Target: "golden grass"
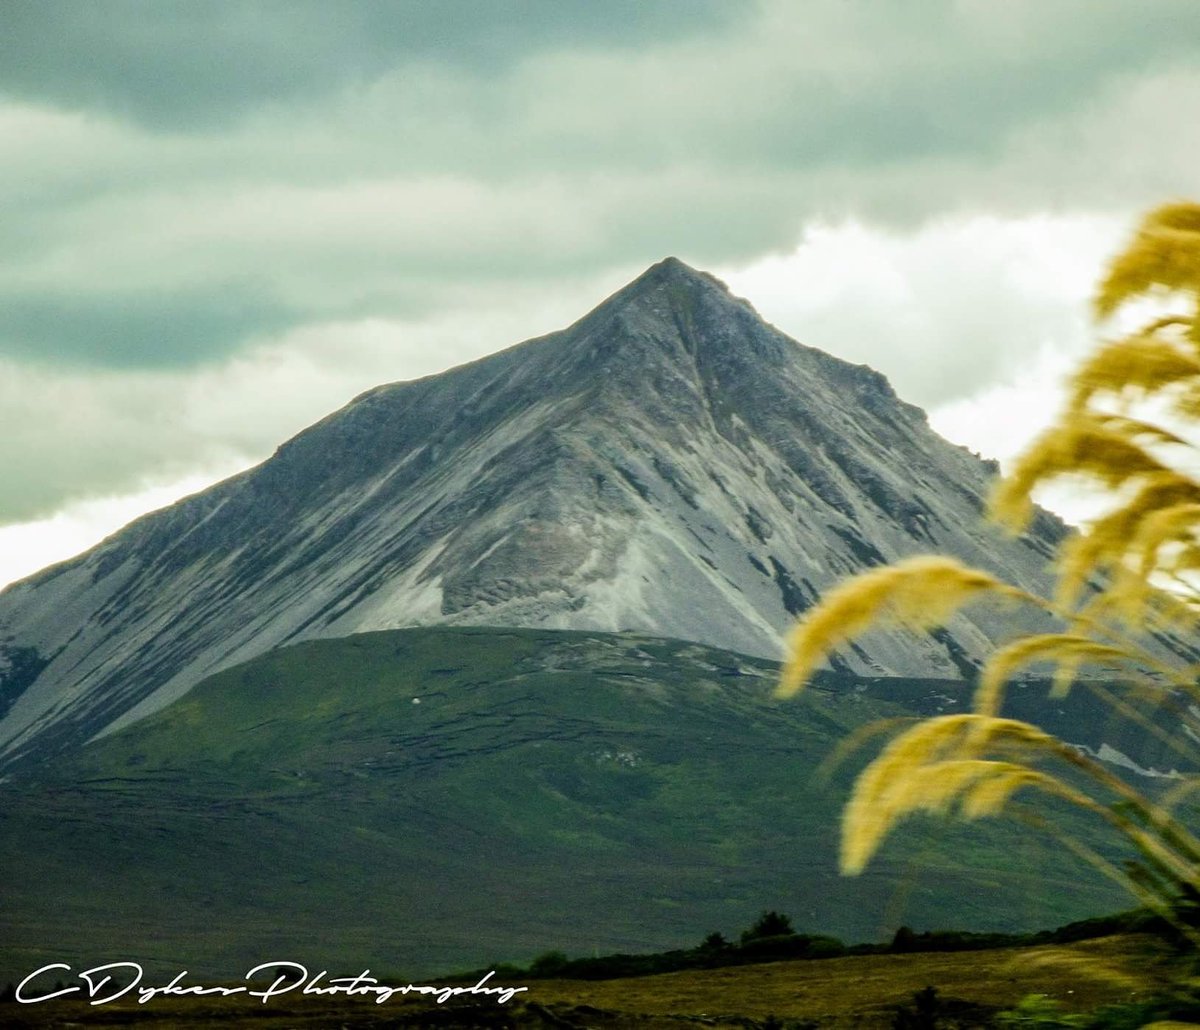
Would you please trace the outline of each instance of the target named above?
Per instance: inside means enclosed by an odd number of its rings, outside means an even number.
[[[782,672],[778,696],[787,697],[798,693],[820,662],[834,649],[874,625],[898,625],[913,629],[928,628],[942,624],[962,606],[987,591],[1008,598],[1026,598],[1026,594],[980,570],[970,568],[954,559],[937,556],[918,556],[856,576],[827,593],[818,606],[796,625],[789,637],[787,658]]]
[[[535,999],[547,1003],[570,1002],[647,1016],[687,1014],[719,1020],[714,1025],[733,1025],[736,1017],[763,1019],[772,1014],[782,1020],[815,1020],[830,1030],[876,1030],[891,1027],[895,1007],[909,1003],[914,992],[932,984],[943,998],[957,998],[999,1008],[1012,1007],[1028,994],[1042,994],[1062,1003],[1068,1011],[1088,1011],[1104,1005],[1133,1001],[1169,987],[1178,978],[1170,956],[1151,938],[1104,938],[1072,945],[1006,949],[968,953],[902,954],[785,962],[596,983],[557,981],[537,985]]]
[[[985,715],[998,715],[1003,698],[1003,688],[1011,676],[1021,668],[1035,663],[1054,662],[1074,673],[1083,662],[1110,664],[1130,662],[1131,657],[1126,650],[1097,642],[1089,638],[1071,634],[1054,633],[1033,635],[1019,639],[995,651],[984,665],[974,697],[974,710]],[[1056,683],[1054,693],[1066,694],[1065,685]]]
[[[1032,493],[1038,485],[1064,476],[1091,479],[1112,492],[1155,476],[1164,477],[1174,471],[1147,448],[1150,443],[1173,443],[1162,431],[1152,434],[1144,424],[1090,412],[1070,412],[1062,421],[1042,434],[1016,462],[1010,474],[997,483],[990,501],[990,513],[999,522],[1018,530],[1029,522],[1033,509]]]
[[[1162,206],[1147,215],[1127,248],[1112,261],[1094,299],[1094,309],[1099,317],[1106,318],[1131,299],[1156,291],[1195,292],[1200,279],[1200,205],[1188,202],[1174,202]]]
[[[1176,985],[1183,974],[1176,959],[1153,937],[1126,935],[1076,943],[953,953],[924,953],[862,956],[810,961],[789,961],[604,981],[532,980],[520,985],[510,978],[505,983],[530,989],[501,1008],[480,1006],[464,1009],[455,1002],[439,1007],[424,999],[395,999],[382,1006],[365,999],[278,998],[267,1006],[243,999],[160,999],[144,1007],[126,1001],[92,1010],[83,1001],[22,1008],[17,1015],[33,1026],[60,1025],[92,1026],[126,1024],[145,1030],[193,1030],[221,1026],[250,1026],[268,1029],[378,1026],[400,1018],[406,1025],[487,1026],[499,1014],[511,1015],[514,1026],[544,1027],[557,1018],[570,1025],[647,1030],[695,1025],[744,1029],[747,1020],[816,1021],[823,1030],[885,1030],[891,1026],[896,1007],[908,1004],[915,992],[934,985],[942,999],[958,999],[997,1009],[1011,1008],[1027,995],[1040,994],[1061,1003],[1066,1011],[1091,1011],[1101,1006],[1139,1001]],[[456,1023],[453,1007],[463,1015]]]
[[[1113,260],[1094,301],[1098,317],[1109,317],[1128,301],[1150,293],[1182,300],[1187,310],[1153,320],[1131,335],[1102,345],[1071,379],[1067,409],[1027,450],[991,492],[990,515],[1016,531],[1030,521],[1036,488],[1063,477],[1082,479],[1111,491],[1111,509],[1061,545],[1055,564],[1057,583],[1054,601],[1042,601],[950,558],[924,556],[872,571],[837,586],[794,628],[778,693],[786,698],[800,689],[825,656],[872,627],[899,625],[919,630],[941,625],[981,594],[1031,601],[1056,614],[1066,629],[1025,635],[997,649],[983,667],[970,714],[929,719],[901,732],[860,775],[842,815],[842,872],[860,873],[896,824],[917,811],[956,812],[967,819],[998,814],[1026,786],[1057,795],[1098,814],[1133,847],[1133,864],[1121,870],[1089,851],[1101,871],[1125,883],[1138,900],[1172,919],[1177,893],[1185,887],[1200,892],[1200,844],[1165,808],[1154,805],[1099,765],[1029,725],[999,718],[1007,683],[1031,666],[1048,664],[1055,670],[1051,695],[1064,695],[1087,665],[1108,673],[1121,666],[1134,683],[1095,692],[1117,712],[1160,738],[1163,733],[1133,705],[1171,699],[1169,686],[1200,703],[1200,667],[1163,655],[1164,630],[1200,638],[1200,484],[1185,470],[1200,466],[1200,452],[1180,433],[1153,420],[1165,410],[1200,421],[1200,205],[1182,202],[1165,205],[1147,215],[1130,246]],[[1174,746],[1177,752],[1198,759],[1193,721],[1184,714]],[[1065,780],[1045,769],[1049,759],[1071,772]],[[1200,933],[1178,925],[1200,952]],[[1076,787],[1081,774],[1092,782],[1087,794]]]
[[[1173,318],[1166,320],[1158,320],[1144,330],[1122,339],[1105,344],[1083,363],[1071,377],[1069,408],[1082,410],[1104,393],[1125,400],[1139,399],[1169,389],[1191,386],[1200,376],[1200,359],[1181,341],[1167,335],[1165,330],[1186,324],[1185,320]]]
[[[1003,759],[986,759],[981,757],[988,748],[1058,750],[1056,740],[1028,723],[967,712],[924,720],[897,736],[860,775],[843,813],[840,858],[841,871],[850,876],[861,872],[891,830],[903,819],[918,812],[948,812],[961,803],[961,813],[969,819],[998,814],[1010,797],[1022,787],[1031,786],[1080,802],[1078,793],[1046,773]]]

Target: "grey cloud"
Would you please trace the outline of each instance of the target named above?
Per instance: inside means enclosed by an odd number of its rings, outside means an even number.
[[[919,31],[903,20],[916,5],[891,9],[895,19],[865,17],[842,29],[849,52],[844,69],[794,52],[791,39],[746,41],[710,62],[708,54],[679,55],[672,69],[688,81],[691,89],[674,94],[657,89],[653,74],[614,67],[600,72],[583,90],[601,82],[620,114],[612,124],[603,110],[591,119],[571,119],[556,111],[551,132],[523,134],[530,101],[526,93],[513,93],[511,117],[502,123],[518,130],[512,138],[527,160],[530,144],[541,160],[557,159],[563,166],[612,165],[617,159],[635,168],[661,168],[685,161],[729,172],[745,169],[801,174],[820,168],[885,169],[932,160],[991,161],[1010,144],[1012,135],[1035,123],[1075,119],[1132,87],[1138,75],[1178,66],[1200,68],[1200,4],[1158,10],[1157,18],[1127,7],[1124,14],[1097,4],[1095,21],[1084,28],[1087,13],[1080,10],[1077,24],[1047,16],[1020,31],[1021,47],[998,48],[982,35],[986,28],[966,16],[917,21]],[[490,141],[504,158],[506,141]],[[1044,5],[1049,12],[1070,6]],[[863,13],[866,5],[844,5]]]
[[[1187,115],[1200,101],[1200,5],[1191,0],[872,3],[768,0],[759,3],[529,0],[523,3],[263,2],[235,3],[9,0],[0,20],[0,138],[21,141],[0,151],[0,352],[30,365],[95,373],[213,369],[292,326],[366,317],[421,319],[446,309],[470,311],[508,289],[554,294],[567,279],[612,274],[614,285],[671,252],[698,266],[730,265],[794,246],[806,222],[852,218],[905,228],[962,211],[1116,210],[1123,216],[1173,193],[1193,192],[1199,151]],[[149,461],[152,442],[203,458],[209,444],[185,432],[158,432],[151,442],[123,423],[110,437],[121,484]],[[100,479],[64,458],[14,475],[10,492],[42,497]],[[112,424],[120,404],[93,411],[90,425]],[[152,407],[163,425],[175,417],[170,404]],[[47,456],[72,436],[61,432],[42,449]],[[981,362],[963,374],[987,375]]]
[[[218,284],[206,289],[104,293],[95,296],[28,294],[0,298],[0,354],[58,367],[102,367],[120,369],[189,367],[218,360],[244,347],[248,338],[285,329],[299,320],[299,316],[271,299],[267,292],[239,283]]]
[[[745,14],[745,0],[607,0],[602,4],[577,0],[508,0],[504,4],[457,0],[341,0],[253,0],[243,3],[197,3],[190,0],[109,0],[104,4],[54,0],[8,0],[0,42],[0,94],[78,108],[101,107],[158,128],[178,129],[225,124],[260,106],[302,100],[373,80],[385,71],[426,62],[494,73],[534,51],[561,46],[634,46],[710,30]]]
[[[66,502],[90,496],[136,491],[148,477],[169,481],[205,464],[228,461],[234,452],[223,443],[191,427],[179,406],[187,397],[178,378],[112,375],[86,380],[70,373],[52,376],[46,371],[5,361],[0,367],[0,397],[5,445],[0,454],[0,525],[48,516]]]
[[[375,319],[307,325],[220,362],[201,367],[97,368],[0,358],[0,525],[46,516],[65,503],[98,495],[127,493],[205,470],[228,470],[265,458],[285,439],[379,383],[424,376],[564,325],[629,278],[625,270],[601,278],[567,279],[548,305],[544,292],[524,281],[475,288],[469,299],[443,296],[444,308],[437,316],[397,322]]]
[[[192,472],[209,458],[206,447],[194,440],[177,438],[183,434],[124,431],[111,423],[89,424],[77,427],[82,436],[71,439],[65,432],[58,437],[39,440],[37,448],[4,459],[5,487],[0,489],[0,527],[48,517],[68,502],[115,493],[133,492],[141,488],[149,477],[167,482]],[[164,441],[188,445],[170,456]]]

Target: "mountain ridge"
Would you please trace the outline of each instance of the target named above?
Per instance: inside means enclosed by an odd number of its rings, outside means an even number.
[[[824,588],[843,576],[917,551],[946,550],[1041,592],[1050,586],[1043,567],[1065,527],[1043,512],[1026,535],[1009,542],[979,521],[992,466],[934,435],[920,409],[899,400],[883,375],[795,343],[714,278],[668,257],[569,326],[440,374],[374,388],[282,444],[268,461],[128,526],[85,554],[0,592],[0,761],[10,765],[67,748],[161,708],[206,675],[286,642],[434,623],[641,631],[777,658],[782,634]],[[869,674],[966,675],[1006,628],[985,614],[959,620],[939,637],[881,632],[836,656],[838,667]]]

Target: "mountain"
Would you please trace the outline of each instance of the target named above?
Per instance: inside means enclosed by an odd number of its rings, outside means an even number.
[[[765,908],[788,912],[799,930],[856,941],[887,940],[902,923],[916,930],[1034,931],[1129,905],[1121,890],[1060,844],[1064,834],[1106,852],[1112,843],[1086,812],[1037,801],[1056,834],[1035,832],[1017,819],[959,821],[916,817],[897,830],[862,877],[836,873],[837,824],[852,776],[875,748],[860,749],[827,780],[816,772],[855,729],[875,720],[964,706],[969,692],[940,682],[890,679],[872,683],[833,674],[793,702],[773,700],[777,664],[683,642],[638,636],[539,630],[436,627],[363,634],[284,647],[206,679],[175,705],[0,787],[0,869],[37,871],[35,880],[10,875],[0,893],[0,984],[52,961],[83,969],[121,958],[169,976],[186,967],[195,982],[237,978],[258,962],[286,959],[347,976],[364,968],[411,977],[533,957],[554,948],[576,955],[695,946],[713,930],[733,938]],[[1079,691],[1049,708],[1088,747],[1132,750],[1129,725]],[[1016,696],[1017,706],[1044,696],[1045,686]]]
[[[853,572],[916,552],[950,552],[1034,591],[1048,588],[1044,564],[1065,528],[1043,512],[1027,535],[1008,540],[981,523],[982,501],[996,468],[935,435],[920,410],[898,399],[882,374],[802,346],[767,324],[714,278],[667,258],[568,328],[439,375],[373,389],[286,443],[261,465],[130,525],[94,549],[0,593],[0,762],[9,769],[68,751],[95,735],[134,722],[180,697],[205,676],[289,642],[435,623],[639,632],[689,640],[759,656],[779,657],[781,635],[824,588]],[[979,611],[932,635],[878,632],[835,658],[835,668],[859,673],[960,677],[969,672],[1014,617]]]

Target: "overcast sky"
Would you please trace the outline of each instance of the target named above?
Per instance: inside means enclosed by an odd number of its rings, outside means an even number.
[[[284,439],[373,384],[428,374],[566,324],[667,253],[717,274],[799,340],[880,369],[948,435],[994,457],[1008,458],[1055,405],[1054,381],[1095,335],[1085,305],[1100,266],[1149,206],[1200,192],[1200,4],[1192,0],[911,0],[435,0],[105,0],[5,0],[0,26],[0,583],[75,552],[135,515],[265,458]]]

